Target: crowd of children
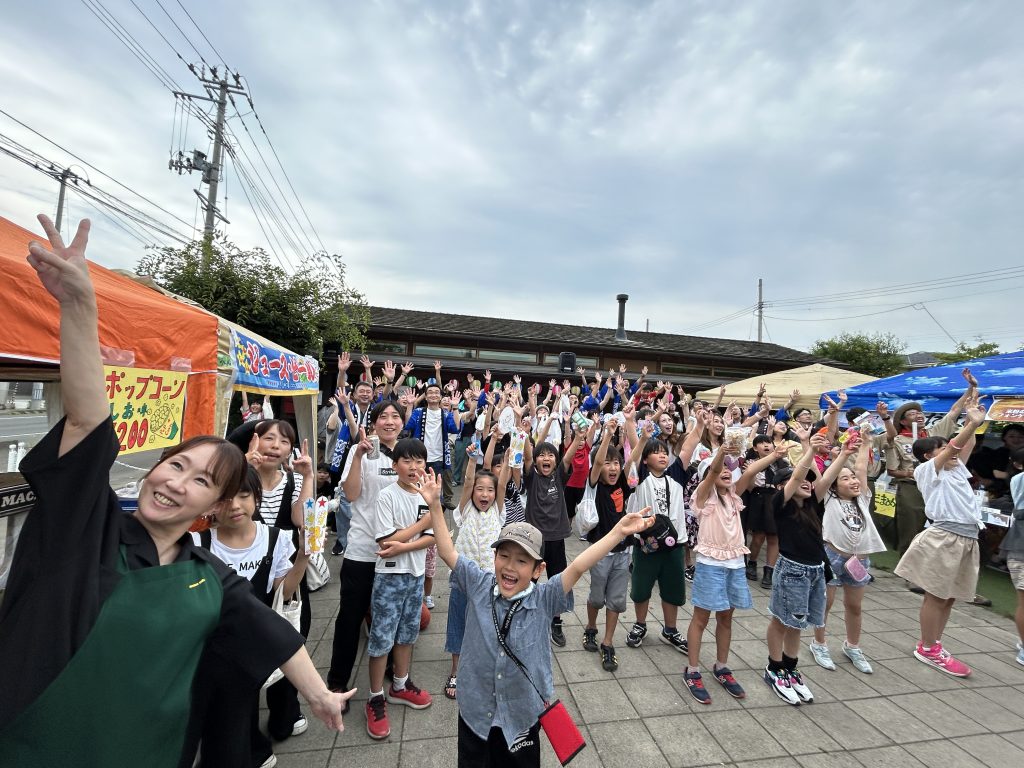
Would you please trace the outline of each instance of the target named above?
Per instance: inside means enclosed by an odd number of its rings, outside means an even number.
[[[327,683],[332,691],[350,691],[362,623],[367,620],[369,669],[366,729],[374,740],[390,736],[388,706],[430,707],[432,695],[412,682],[413,651],[424,611],[434,607],[430,589],[435,554],[452,569],[445,646],[452,662],[442,693],[459,704],[459,765],[538,765],[540,715],[552,701],[551,647],[568,644],[560,614],[572,609],[572,587],[585,571],[591,574],[581,643],[609,673],[630,662],[615,649],[619,620],[632,600],[636,618],[623,641],[629,649],[642,646],[655,584],[664,616],[658,639],[687,657],[679,669],[687,691],[699,704],[713,703],[701,669],[702,639],[714,615],[714,659],[708,662],[711,675],[734,699],[747,694],[729,667],[734,612],[752,609],[751,584],[769,591],[764,682],[782,701],[797,706],[815,697],[799,663],[802,632],[813,629],[809,658],[824,670],[836,669],[826,637],[827,617],[840,587],[845,610],[842,654],[859,673],[872,674],[868,651],[860,647],[862,605],[872,555],[886,550],[871,514],[880,451],[899,451],[897,474],[908,466],[931,525],[910,541],[897,571],[924,591],[917,659],[950,675],[967,676],[971,670],[942,648],[941,637],[954,601],[973,598],[978,572],[978,511],[961,454],[968,455],[983,413],[971,384],[961,401],[967,424],[952,441],[922,433],[906,457],[899,434],[873,437],[850,422],[839,428],[843,396],[816,423],[807,408],[789,413],[798,394],[773,413],[763,389],[749,409],[692,399],[669,383],[628,382],[624,370],[571,383],[523,386],[518,376],[502,388],[487,372],[460,391],[456,382],[443,383],[438,361],[429,380],[403,386],[413,367],[385,363],[383,378],[373,379],[373,362],[363,357],[364,377],[351,388],[342,380],[325,419],[328,460],[314,473],[304,450],[290,460],[296,438],[289,425],[249,410],[251,483],[217,519],[218,530],[200,542],[237,568],[264,601],[276,585],[305,594],[304,559],[278,530],[296,527],[302,502],[314,494],[336,497],[334,555],[341,555],[340,600]],[[279,740],[306,730],[294,688],[284,679],[268,690],[271,737]],[[239,731],[249,734],[254,766],[273,765],[269,744],[255,726],[255,693],[250,691]],[[1024,596],[1024,547],[1018,527],[1006,537],[1003,549],[1020,594]],[[212,727],[202,759],[212,765],[223,751]],[[569,563],[565,543],[574,534],[589,547]],[[1024,473],[1007,483],[1024,515]],[[692,614],[687,627],[677,623],[689,585]],[[878,416],[889,424],[888,410],[879,403]]]
[[[419,601],[430,598],[413,568],[400,600],[381,600],[392,554],[423,558],[435,532],[439,556],[453,569],[445,650],[453,657],[443,694],[459,701],[460,756],[534,739],[541,700],[528,704],[531,722],[491,704],[500,647],[491,619],[544,584],[560,583],[562,589],[542,590],[528,602],[540,610],[523,612],[523,633],[510,632],[536,690],[508,671],[522,700],[550,696],[550,647],[568,643],[560,617],[571,605],[570,581],[590,570],[586,623],[580,641],[609,673],[628,663],[614,646],[619,619],[631,598],[637,615],[624,644],[635,649],[646,640],[649,603],[657,583],[664,619],[659,639],[687,656],[680,673],[695,701],[712,703],[701,672],[701,641],[714,613],[714,656],[710,673],[731,697],[747,694],[728,666],[734,612],[752,608],[751,581],[770,591],[764,681],[779,698],[792,706],[814,701],[813,692],[798,664],[802,632],[813,628],[809,658],[824,670],[836,669],[826,638],[826,620],[840,587],[846,612],[842,654],[861,674],[873,673],[867,650],[860,648],[862,602],[872,555],[886,549],[871,515],[873,500],[870,469],[876,477],[880,451],[902,444],[889,436],[875,436],[849,422],[840,427],[843,393],[817,424],[807,408],[789,413],[798,394],[772,413],[764,389],[746,411],[734,403],[696,401],[666,382],[627,381],[624,370],[588,379],[582,368],[580,388],[566,381],[524,387],[518,376],[501,388],[488,372],[460,391],[456,382],[443,383],[438,362],[432,379],[406,388],[390,362],[376,392],[380,405],[400,414],[385,443],[391,446],[397,430],[419,436],[416,467],[399,470],[398,452],[389,457],[393,484],[365,504],[353,503],[330,683],[335,690],[348,690],[359,619],[370,607],[371,676],[366,728],[375,739],[387,735],[385,703],[429,706],[429,695],[412,685],[413,695],[395,695],[410,684],[406,648],[413,642]],[[966,426],[952,442],[931,436],[912,444],[910,465],[931,526],[915,537],[897,571],[925,590],[917,658],[954,676],[971,671],[941,648],[940,638],[954,600],[973,596],[977,573],[977,505],[958,452],[966,450],[983,413],[968,375]],[[352,466],[366,461],[365,434],[343,462],[347,498],[361,498],[351,483]],[[388,497],[405,498],[409,511],[400,524],[381,521]],[[362,581],[361,599],[352,605],[352,567],[368,569],[375,558],[377,578]],[[464,476],[461,497],[449,505],[443,477],[455,465]],[[1024,545],[1008,535],[1006,555],[1019,583]],[[577,534],[591,546],[572,563],[567,562],[565,540]],[[384,654],[393,648],[394,687],[383,696]],[[678,627],[679,609],[685,601],[690,581],[692,616],[687,627]],[[351,555],[361,529],[367,533],[365,553]],[[458,439],[465,459],[451,458]],[[390,615],[396,602],[403,606],[400,620]],[[880,403],[877,416],[888,423],[888,410]],[[548,628],[541,643],[540,622]]]

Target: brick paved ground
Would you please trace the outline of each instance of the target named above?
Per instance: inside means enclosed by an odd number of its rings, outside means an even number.
[[[945,645],[975,670],[970,679],[958,680],[926,667],[910,655],[915,644],[919,597],[905,590],[902,580],[880,571],[865,595],[862,645],[876,667],[874,675],[859,674],[839,652],[843,626],[841,600],[830,619],[831,645],[838,669],[830,673],[814,665],[804,645],[801,666],[816,702],[795,709],[780,702],[760,680],[766,660],[767,591],[751,586],[756,607],[735,617],[731,667],[748,692],[746,700],[734,701],[710,678],[713,705],[700,706],[685,692],[681,677],[685,657],[658,641],[660,610],[653,599],[648,638],[641,649],[628,649],[623,641],[633,619],[632,608],[623,616],[616,644],[621,668],[613,674],[601,670],[599,657],[580,648],[588,583],[585,577],[576,588],[576,613],[564,616],[568,647],[555,650],[553,669],[557,692],[580,726],[589,745],[571,765],[618,767],[733,765],[745,768],[834,768],[939,766],[950,768],[986,766],[1012,768],[1024,767],[1024,668],[1014,663],[1015,632],[1012,622],[984,609],[964,605],[953,610]],[[281,768],[455,766],[457,709],[441,692],[451,661],[443,651],[448,591],[447,570],[440,561],[434,591],[437,603],[430,626],[416,645],[412,679],[434,696],[434,705],[421,711],[390,707],[392,737],[378,744],[366,736],[363,706],[368,683],[365,649],[361,655],[355,681],[360,690],[343,734],[332,734],[316,721],[305,734],[275,746]],[[326,676],[338,602],[338,578],[313,597],[313,627],[307,644],[317,666]],[[558,766],[545,742],[543,766]],[[680,624],[684,632],[690,608],[681,610]],[[581,550],[579,541],[567,543],[571,555]],[[340,567],[341,558],[331,558],[332,571]],[[704,649],[714,647],[709,632]]]

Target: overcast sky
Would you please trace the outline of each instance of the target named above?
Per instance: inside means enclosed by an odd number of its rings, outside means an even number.
[[[1024,231],[1024,4],[1017,2],[572,2],[205,2],[181,0],[221,56],[247,79],[258,113],[322,241],[345,258],[349,280],[376,305],[613,327],[617,292],[628,292],[627,328],[755,339],[752,315],[758,276],[765,280],[767,339],[801,349],[842,330],[893,330],[914,350],[951,350],[950,336],[970,342],[979,334],[1010,351],[1024,340],[1019,308],[1024,279],[1020,245]],[[195,219],[197,179],[166,170],[175,122],[175,99],[80,1],[40,0],[7,6],[0,32],[1,108],[188,222],[185,227],[90,170],[92,181],[188,234]],[[54,212],[57,183],[0,154],[0,214],[31,228],[35,211]],[[129,0],[101,0],[106,8],[186,90],[197,93],[200,85]],[[131,268],[142,246],[94,212],[72,191],[69,216],[95,219],[90,257],[107,266]],[[228,236],[241,246],[267,245],[230,161],[226,169]],[[0,114],[0,133],[63,165],[72,159]],[[134,0],[187,61],[199,59],[154,0]],[[219,60],[174,0],[159,0],[209,62]],[[968,274],[971,280],[929,283],[925,292],[879,295],[879,288]],[[277,192],[236,116],[230,123],[272,191]],[[194,118],[183,146],[207,148],[208,141]],[[288,188],[266,144],[259,140],[279,186]]]

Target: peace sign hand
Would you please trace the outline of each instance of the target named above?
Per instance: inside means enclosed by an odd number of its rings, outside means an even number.
[[[260,440],[260,436],[254,432],[245,455],[247,463],[254,468],[258,469],[264,461],[263,455],[258,450]]]
[[[47,215],[38,215],[38,219],[50,241],[52,251],[35,239],[29,245],[28,262],[35,270],[45,289],[61,304],[92,303],[96,300],[89,274],[85,254],[91,224],[88,219],[81,220],[71,246],[65,246],[60,235]]]
[[[305,478],[309,478],[313,476],[313,468],[312,459],[308,452],[308,440],[303,440],[299,457],[293,460],[292,465],[293,471],[297,472]]]

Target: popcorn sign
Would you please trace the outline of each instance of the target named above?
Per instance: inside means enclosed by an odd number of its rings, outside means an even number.
[[[104,382],[112,419],[119,444],[119,453],[125,454],[166,448],[180,443],[188,373],[104,365]]]

